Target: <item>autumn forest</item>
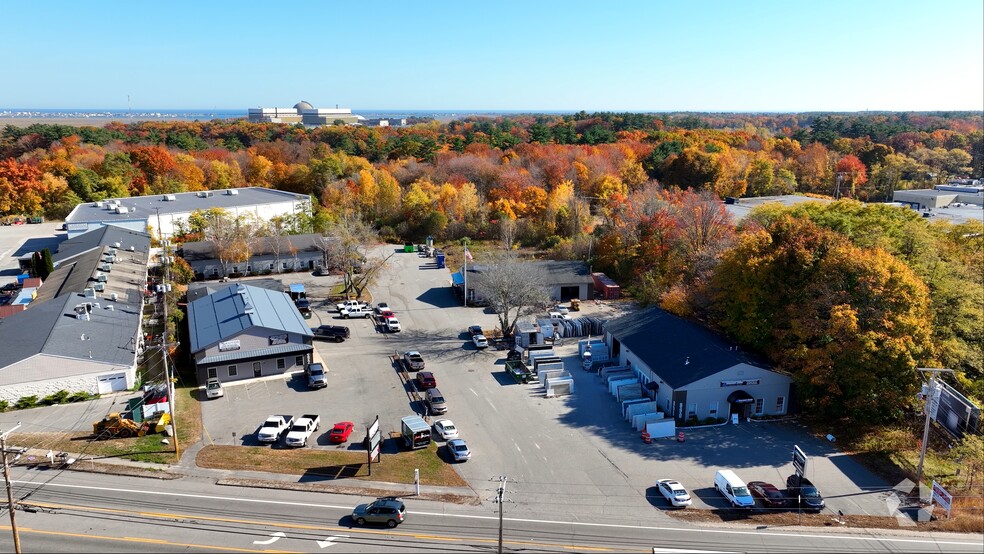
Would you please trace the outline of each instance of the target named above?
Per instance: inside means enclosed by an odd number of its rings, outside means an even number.
[[[337,126],[310,128],[233,120],[113,123],[98,128],[40,124],[24,128],[6,127],[0,135],[0,216],[19,214],[64,218],[77,203],[112,198],[247,186],[269,187],[313,196],[313,210],[288,222],[290,233],[328,232],[345,219],[360,219],[385,240],[419,242],[429,234],[448,245],[463,238],[558,259],[582,259],[617,280],[636,300],[706,323],[796,377],[801,406],[820,415],[861,417],[873,422],[898,420],[913,412],[920,380],[916,367],[947,367],[956,370],[955,387],[984,402],[984,225],[980,219],[959,225],[919,217],[917,212],[884,204],[895,190],[929,188],[953,178],[984,176],[984,138],[982,113],[750,114],[580,114],[536,115],[423,122],[402,129]],[[723,198],[790,194],[840,200],[795,205],[766,204],[737,222],[724,210]]]

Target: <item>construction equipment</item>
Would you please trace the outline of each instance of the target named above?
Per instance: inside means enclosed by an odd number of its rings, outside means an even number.
[[[160,412],[150,417],[139,424],[119,413],[110,413],[100,421],[93,423],[93,434],[97,439],[120,438],[128,438],[134,436],[141,436],[163,432],[170,422],[170,414]]]
[[[580,300],[576,298],[570,301],[570,311],[580,311]]]

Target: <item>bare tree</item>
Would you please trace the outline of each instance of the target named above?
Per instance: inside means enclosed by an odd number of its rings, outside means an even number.
[[[223,277],[228,274],[229,263],[248,263],[252,255],[252,251],[261,228],[261,223],[254,217],[247,215],[233,217],[222,209],[207,214],[207,218],[202,223],[201,230],[205,241],[210,242],[222,269]]]
[[[500,222],[500,235],[504,248],[511,251],[515,239],[517,228],[517,221],[511,218],[504,216]]]
[[[286,237],[289,233],[289,222],[284,216],[274,216],[268,222],[266,228],[266,232],[268,236],[268,243],[270,251],[274,254],[275,260],[274,269],[276,273],[280,273],[282,268],[281,258],[286,246]]]
[[[547,289],[545,272],[534,264],[521,261],[516,253],[510,251],[491,253],[487,259],[473,267],[482,275],[474,286],[481,296],[487,300],[492,308],[496,311],[503,336],[510,336],[514,333],[516,321],[521,317],[533,313],[549,303],[550,298]]]

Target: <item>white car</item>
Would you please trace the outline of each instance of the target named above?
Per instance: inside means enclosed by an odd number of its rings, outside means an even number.
[[[444,419],[436,421],[433,425],[433,428],[436,435],[445,440],[448,440],[458,438],[458,430],[451,420]]]
[[[216,378],[209,378],[206,384],[206,388],[207,398],[218,398],[224,395],[223,389],[220,381]]]
[[[479,334],[472,336],[473,343],[478,349],[486,348],[489,346],[487,339],[484,335]]]
[[[455,462],[465,462],[471,458],[472,454],[464,440],[460,439],[453,439],[448,442],[446,446]]]
[[[558,305],[554,307],[553,311],[565,316],[569,315],[569,308],[565,306],[561,305]]]
[[[402,329],[400,323],[396,317],[387,317],[385,320],[386,329],[390,332],[400,332]]]
[[[677,481],[669,479],[661,479],[656,482],[657,487],[662,496],[668,500],[673,507],[685,507],[691,505],[691,498],[685,487]]]

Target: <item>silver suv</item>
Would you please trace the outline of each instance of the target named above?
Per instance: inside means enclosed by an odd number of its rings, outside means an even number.
[[[405,506],[401,498],[395,497],[382,497],[369,504],[361,504],[356,506],[352,514],[352,518],[358,525],[363,526],[368,523],[385,524],[392,529],[404,521],[406,516],[406,511]]]

